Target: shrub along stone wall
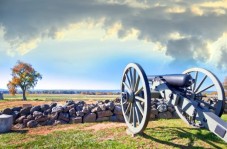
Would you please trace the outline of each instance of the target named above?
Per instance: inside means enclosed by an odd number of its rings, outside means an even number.
[[[85,101],[71,101],[73,100],[66,101],[65,105],[58,105],[57,103],[45,104],[37,106],[31,106],[19,107],[7,108],[3,110],[0,114],[4,114],[13,115],[14,121],[13,119],[14,127],[15,128],[19,129],[27,127],[31,128],[39,126],[50,125],[54,125],[72,123],[77,123],[98,122],[105,121],[120,122],[124,122],[124,118],[122,114],[122,111],[120,103],[120,99],[117,99],[113,101],[108,100],[102,101],[98,101],[93,104],[86,104]],[[152,101],[151,112],[150,119],[161,118],[177,118],[174,107],[166,105],[163,100],[156,99]]]

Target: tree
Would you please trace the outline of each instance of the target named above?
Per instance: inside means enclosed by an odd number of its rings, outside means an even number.
[[[23,100],[26,100],[26,91],[30,89],[35,87],[39,79],[43,79],[42,78],[41,74],[36,71],[30,64],[19,61],[18,61],[16,65],[11,69],[12,71],[12,79],[7,85],[8,88],[10,93],[14,95],[16,94],[18,86],[19,87],[20,87],[23,93]]]

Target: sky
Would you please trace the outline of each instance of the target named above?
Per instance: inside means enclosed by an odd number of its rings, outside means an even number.
[[[124,68],[129,62],[135,62],[140,64],[148,75],[166,74],[173,73],[181,73],[185,70],[192,67],[200,67],[211,70],[222,82],[227,73],[227,0],[218,0],[214,1],[196,0],[187,1],[179,0],[86,0],[41,0],[37,1],[21,0],[0,0],[0,88],[7,89],[6,85],[11,78],[11,68],[20,60],[31,64],[36,70],[42,74],[43,78],[34,89],[120,89],[121,80]]]

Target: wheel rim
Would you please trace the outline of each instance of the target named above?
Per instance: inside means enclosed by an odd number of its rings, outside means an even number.
[[[183,72],[183,74],[189,74],[195,79],[195,83],[189,87],[187,89],[187,96],[191,99],[196,101],[200,103],[200,105],[206,108],[207,108],[218,116],[220,117],[222,114],[224,110],[225,98],[224,90],[222,85],[221,83],[215,75],[209,71],[205,69],[199,68],[192,68]],[[187,114],[182,114],[182,113],[181,109],[176,106],[175,107],[176,111],[181,119],[182,119],[191,125],[188,120],[187,118]],[[210,90],[211,91],[212,90],[214,94],[216,91],[216,95],[209,95],[209,97],[205,97],[204,94],[206,92]]]
[[[150,100],[151,96],[150,93],[149,84],[146,75],[144,71],[140,65],[135,63],[131,63],[126,66],[126,67],[124,71],[122,80],[121,89],[121,104],[124,118],[127,125],[130,131],[134,134],[142,132],[146,127],[149,121],[151,101]]]

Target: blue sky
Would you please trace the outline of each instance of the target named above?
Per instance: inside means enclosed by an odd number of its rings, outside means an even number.
[[[52,0],[40,2],[19,0],[20,1],[0,1],[0,88],[6,88],[6,84],[11,79],[10,70],[16,63],[19,60],[32,64],[35,69],[43,75],[43,79],[39,81],[35,89],[119,89],[122,75],[125,66],[130,62],[136,62],[142,65],[147,74],[157,74],[180,73],[189,68],[194,67],[202,67],[213,71],[222,81],[227,74],[227,8],[226,1],[195,1],[185,2],[180,0],[172,1],[115,0],[67,1],[54,1]]]

